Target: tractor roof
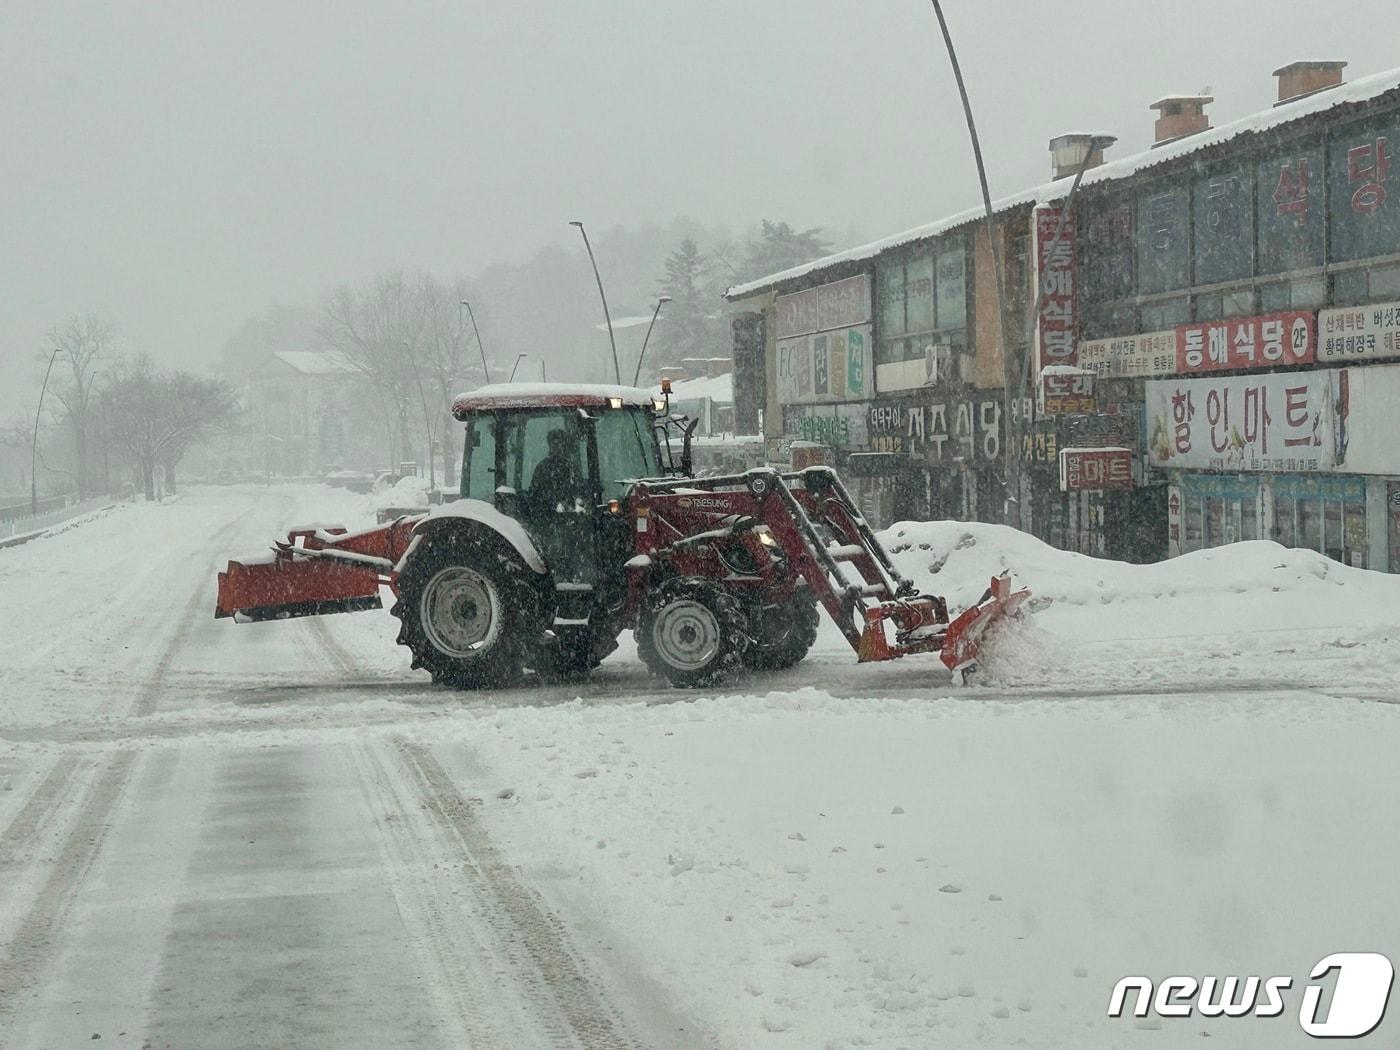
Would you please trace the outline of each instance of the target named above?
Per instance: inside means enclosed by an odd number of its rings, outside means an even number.
[[[489,385],[458,395],[453,404],[453,413],[458,419],[471,412],[513,409],[584,407],[615,407],[619,405],[650,408],[659,395],[640,388],[597,384],[537,383],[507,383]]]

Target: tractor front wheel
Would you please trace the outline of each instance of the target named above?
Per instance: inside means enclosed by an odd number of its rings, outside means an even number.
[[[753,639],[743,655],[744,663],[750,670],[782,670],[793,666],[804,658],[817,637],[819,614],[809,590],[799,588],[784,602],[760,607],[750,617]]]
[[[744,614],[736,598],[699,577],[671,581],[658,588],[642,616],[637,631],[638,653],[650,670],[679,687],[705,686],[741,666],[748,639]]]
[[[427,669],[436,683],[469,690],[507,685],[517,680],[524,661],[524,640],[537,636],[542,627],[528,568],[518,554],[496,536],[455,529],[424,537],[398,578],[398,602],[390,612],[403,622],[397,641],[413,651],[413,666]]]

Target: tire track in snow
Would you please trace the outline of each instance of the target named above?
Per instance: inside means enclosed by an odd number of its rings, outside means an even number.
[[[138,753],[123,750],[107,760],[90,787],[85,798],[39,892],[8,942],[0,947],[0,1024],[10,1024],[20,999],[38,984],[54,951],[60,932],[81,886],[102,847],[110,814],[128,779]]]
[[[474,816],[474,804],[464,797],[427,746],[399,738],[394,744],[406,779],[435,824],[463,861],[468,887],[481,903],[479,911],[510,966],[514,985],[523,988],[555,1045],[591,1048],[640,1048],[646,1046],[629,1033],[618,1011],[609,1002],[573,946],[560,920],[502,857]]]
[[[0,877],[22,866],[31,843],[43,829],[50,828],[61,805],[67,798],[69,783],[80,760],[77,754],[67,754],[56,760],[0,836]]]

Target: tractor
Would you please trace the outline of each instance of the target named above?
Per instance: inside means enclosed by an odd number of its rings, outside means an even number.
[[[510,685],[526,670],[564,678],[586,674],[614,650],[623,630],[634,630],[640,656],[652,672],[681,687],[703,686],[735,671],[785,669],[802,660],[816,638],[821,608],[831,617],[862,663],[933,652],[957,674],[972,666],[985,628],[1016,611],[1028,596],[1004,575],[994,578],[981,600],[951,620],[944,599],[921,593],[899,574],[834,471],[823,465],[786,473],[766,467],[718,477],[691,478],[690,443],[694,425],[670,415],[668,383],[659,396],[636,388],[553,384],[486,386],[456,398],[452,415],[466,425],[459,498],[361,532],[330,525],[294,529],[265,554],[230,562],[219,576],[216,615],[244,622],[380,608],[382,587],[394,594],[399,639],[436,683],[468,689]]]

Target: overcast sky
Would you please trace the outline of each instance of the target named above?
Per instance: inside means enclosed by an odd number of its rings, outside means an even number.
[[[448,3],[91,2],[4,0],[0,12],[0,419],[26,410],[36,391],[32,360],[48,327],[77,311],[110,318],[130,348],[201,368],[242,321],[272,303],[313,303],[325,288],[393,267],[467,276],[496,261],[520,261],[553,239],[574,244],[576,216],[597,230],[683,215],[742,227],[763,217],[882,236],[976,203],[977,191],[961,113],[933,12],[926,0],[518,0]],[[1090,0],[1053,4],[1023,0],[944,0],[982,132],[994,197],[1045,179],[1048,138],[1067,129],[1118,134],[1117,157],[1150,145],[1153,100],[1209,87],[1217,124],[1268,107],[1274,98],[1273,68],[1295,59],[1347,59],[1349,79],[1397,65],[1395,0],[1350,0],[1345,6],[1298,0]]]

